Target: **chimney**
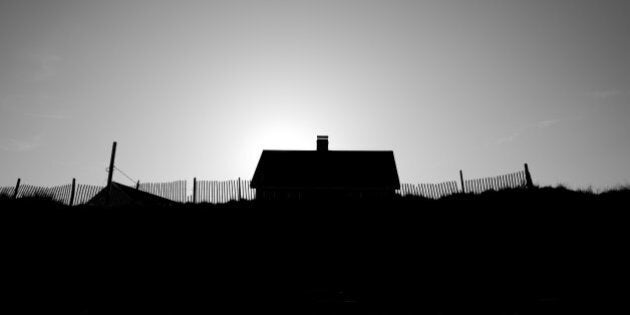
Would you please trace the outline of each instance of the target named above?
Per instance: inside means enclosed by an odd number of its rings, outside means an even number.
[[[328,136],[324,135],[318,135],[317,138],[317,151],[320,152],[324,152],[328,151]]]

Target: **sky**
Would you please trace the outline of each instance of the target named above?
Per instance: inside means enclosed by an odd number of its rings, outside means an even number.
[[[528,162],[535,184],[602,189],[630,182],[630,0],[476,0],[382,1],[360,0],[275,1],[256,0],[198,1],[126,0],[122,1],[0,0],[0,186],[14,185],[18,177],[26,184],[53,185],[69,183],[73,177],[83,184],[105,184],[112,141],[118,141],[116,166],[134,180],[160,182],[184,179],[251,179],[262,149],[315,149],[316,134],[330,136],[330,150],[393,150],[401,182],[413,183],[458,180],[460,168],[468,179],[519,171]],[[113,179],[126,185],[132,182],[118,172]]]

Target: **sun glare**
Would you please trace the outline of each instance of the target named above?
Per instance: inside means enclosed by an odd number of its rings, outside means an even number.
[[[314,142],[316,131],[312,130],[307,126],[302,125],[287,119],[279,119],[267,125],[262,126],[259,128],[256,136],[257,140],[255,143],[259,145],[263,149],[288,150],[305,150],[314,149]]]

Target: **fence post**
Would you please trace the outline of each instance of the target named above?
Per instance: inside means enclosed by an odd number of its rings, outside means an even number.
[[[140,181],[138,179],[136,185],[136,190],[139,190],[140,185]]]
[[[69,206],[73,206],[75,194],[76,183],[76,179],[74,177],[72,180],[71,194],[70,197]]]
[[[18,178],[16,186],[14,192],[13,199],[17,199],[18,193],[19,188],[21,180],[22,179]]]
[[[465,194],[466,193],[464,184],[463,171],[461,170],[459,171],[460,175],[461,188],[461,192]]]
[[[526,187],[528,188],[532,188],[534,187],[531,175],[529,170],[527,162],[526,164],[525,162],[524,167],[526,179]]]
[[[196,204],[197,196],[197,182],[196,177],[194,177],[193,182],[193,204]]]
[[[241,181],[239,176],[237,180],[238,196],[237,201],[240,201],[241,199]]]
[[[112,150],[111,155],[109,169],[108,179],[107,184],[108,188],[110,187],[112,182],[114,169],[114,165],[116,150],[117,142],[113,142]]]

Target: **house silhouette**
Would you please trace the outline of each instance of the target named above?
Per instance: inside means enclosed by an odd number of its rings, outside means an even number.
[[[263,150],[251,183],[251,188],[256,188],[256,200],[277,200],[281,201],[306,200],[382,200],[392,199],[395,194],[395,190],[401,188],[395,162],[393,151],[348,151],[328,150],[328,136],[317,136],[317,150],[312,151],[300,150]]]

